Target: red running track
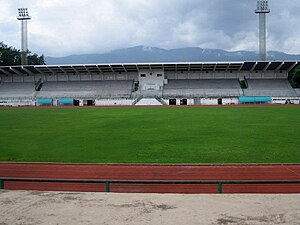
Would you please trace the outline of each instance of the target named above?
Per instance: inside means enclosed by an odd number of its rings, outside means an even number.
[[[46,178],[69,179],[97,179],[120,180],[300,180],[300,164],[286,165],[109,165],[87,164],[48,164],[44,163],[40,164],[16,163],[0,163],[0,177],[31,178]],[[185,193],[189,194],[202,193],[217,193],[217,185],[188,185],[182,184],[178,185],[152,184],[154,185],[128,184],[111,184],[111,192],[158,193]],[[60,183],[13,182],[5,182],[5,189],[16,190],[33,190],[56,191],[90,191],[94,192],[106,190],[104,184],[82,184]],[[243,185],[223,185],[223,193],[300,193],[300,184],[275,184],[267,185],[245,184]]]

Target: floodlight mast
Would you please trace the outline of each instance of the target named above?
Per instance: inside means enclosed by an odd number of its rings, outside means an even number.
[[[28,51],[28,46],[27,29],[27,20],[30,20],[31,18],[28,13],[28,9],[26,8],[19,8],[18,11],[19,15],[18,15],[17,19],[21,21],[21,64],[23,65],[27,65],[28,63],[27,53]]]
[[[268,0],[258,0],[257,3],[257,8],[255,11],[256,14],[259,14],[259,49],[260,59],[263,61],[265,61],[267,57],[266,42],[266,14],[269,13],[270,13],[270,9],[268,7]]]

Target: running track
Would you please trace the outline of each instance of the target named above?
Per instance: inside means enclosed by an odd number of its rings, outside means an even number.
[[[300,180],[300,164],[288,165],[105,165],[83,164],[48,164],[44,163],[40,164],[18,163],[0,163],[0,177],[33,178],[83,179],[139,180]],[[130,184],[111,184],[111,192],[155,193],[217,193],[217,185],[152,185]],[[105,191],[105,184],[81,184],[59,183],[43,183],[21,182],[5,182],[5,189],[16,190],[34,190],[57,191]],[[223,185],[223,193],[300,193],[300,184],[293,184],[259,185]]]

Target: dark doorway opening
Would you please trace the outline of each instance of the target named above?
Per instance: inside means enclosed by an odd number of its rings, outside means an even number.
[[[180,105],[187,105],[187,99],[181,99],[180,101]]]
[[[94,106],[95,105],[95,101],[93,100],[87,100],[87,106]]]
[[[219,98],[218,101],[218,105],[222,105],[223,103],[222,98]]]
[[[169,105],[176,105],[176,99],[169,99]]]
[[[80,102],[79,100],[74,100],[73,103],[74,106],[79,106]]]

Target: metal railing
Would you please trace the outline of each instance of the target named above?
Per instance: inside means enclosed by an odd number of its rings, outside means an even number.
[[[263,184],[267,185],[274,184],[300,184],[300,180],[217,180],[160,180],[112,180],[90,179],[55,179],[33,178],[0,178],[0,189],[4,189],[4,185],[6,181],[15,182],[42,182],[65,183],[76,183],[105,184],[105,191],[110,193],[110,188],[111,184],[169,184],[200,184],[198,185],[205,184],[216,184],[218,187],[218,192],[219,194],[223,193],[223,184],[233,184],[231,185],[239,184]],[[300,194],[300,187],[299,192]]]

